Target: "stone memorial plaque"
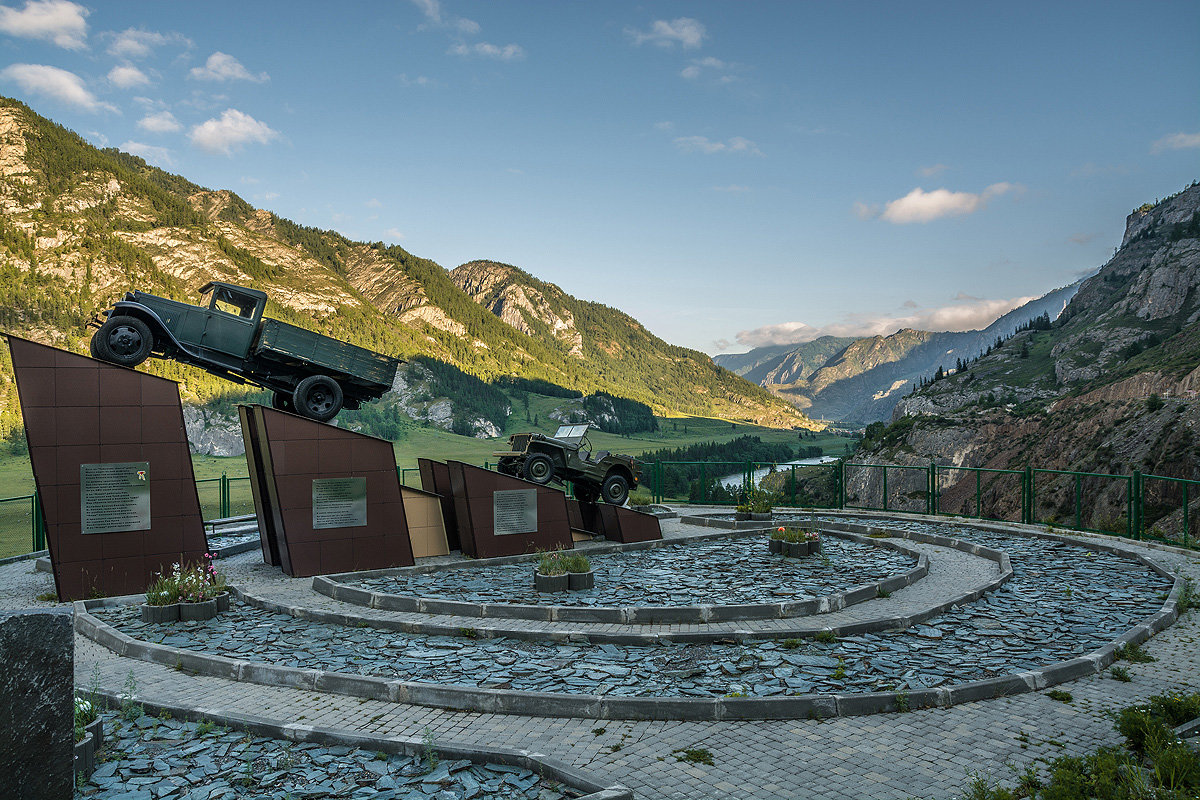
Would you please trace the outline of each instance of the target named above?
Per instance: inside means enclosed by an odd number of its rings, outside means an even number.
[[[149,462],[84,464],[80,464],[81,534],[91,534],[151,530]]]
[[[314,530],[334,528],[362,527],[367,525],[367,498],[366,477],[344,478],[312,479],[312,526]]]
[[[537,489],[526,490],[498,490],[493,492],[493,525],[494,535],[507,535],[537,532]]]

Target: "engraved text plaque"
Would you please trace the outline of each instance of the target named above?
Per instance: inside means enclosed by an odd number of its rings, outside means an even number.
[[[493,527],[494,535],[533,533],[537,531],[537,489],[522,490],[498,490],[493,492]]]
[[[89,534],[151,530],[149,462],[128,462],[120,463],[80,464],[81,515],[81,534]]]
[[[312,526],[314,530],[319,529],[354,527],[367,526],[367,504],[366,477],[349,478],[312,479]]]

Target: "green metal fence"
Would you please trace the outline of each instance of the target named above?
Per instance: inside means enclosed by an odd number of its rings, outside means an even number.
[[[643,465],[642,487],[650,489],[654,502],[689,502],[713,505],[735,505],[749,488],[768,488],[780,506],[908,512],[979,519],[1055,525],[1062,528],[1158,540],[1193,548],[1200,528],[1200,515],[1191,511],[1190,504],[1200,500],[1200,481],[1140,473],[1119,475],[1040,468],[1005,469],[928,465],[864,464],[841,460],[819,465],[755,462],[653,462]],[[0,557],[46,549],[46,534],[38,494],[0,499]],[[203,519],[217,519],[254,513],[250,478],[222,476],[196,481]],[[847,491],[848,481],[866,475],[871,497],[880,500],[876,506]],[[402,484],[407,485],[418,468],[396,468]],[[564,491],[573,497],[573,488],[568,482]]]

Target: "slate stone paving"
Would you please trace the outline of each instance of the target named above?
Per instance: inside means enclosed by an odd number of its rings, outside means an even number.
[[[366,800],[558,800],[580,794],[560,787],[525,769],[496,764],[476,765],[466,760],[439,762],[423,756],[389,755],[345,747],[329,747],[264,738],[199,723],[157,718],[142,714],[129,722],[116,713],[104,713],[106,736],[98,768],[76,795],[99,800],[227,800],[244,797],[265,800],[306,800],[310,798],[344,797]]]
[[[880,581],[916,566],[916,558],[903,552],[828,536],[822,537],[822,553],[802,558],[787,558],[767,552],[767,537],[760,533],[752,536],[676,544],[653,549],[588,556],[596,575],[596,589],[540,595],[533,587],[532,568],[529,563],[408,574],[348,582],[379,592],[467,602],[608,606],[659,606],[711,604],[777,603],[835,594],[864,583]]]
[[[640,646],[541,643],[498,639],[414,635],[310,622],[241,605],[207,623],[142,624],[136,606],[97,610],[96,615],[134,637],[178,647],[267,663],[446,684],[583,694],[638,696],[708,696],[742,693],[756,696],[929,687],[1017,672],[1086,654],[1109,642],[1159,608],[1171,583],[1133,561],[1064,544],[943,525],[928,528],[1001,549],[1012,555],[1014,580],[979,601],[907,630],[848,637],[827,644],[810,640]]]

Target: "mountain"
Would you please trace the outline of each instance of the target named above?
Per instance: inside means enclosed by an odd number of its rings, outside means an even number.
[[[754,349],[744,354],[715,356],[713,361],[770,390],[813,417],[827,420],[864,423],[888,418],[898,401],[914,387],[939,369],[953,370],[958,362],[973,359],[1001,338],[1011,336],[1019,326],[1044,314],[1055,320],[1080,287],[1079,282],[1050,292],[1003,315],[985,329],[962,332],[932,332],[903,329],[890,335],[859,338],[822,337],[799,345],[777,345]]]
[[[890,426],[873,425],[856,460],[927,465],[931,459],[945,465],[1004,469],[1026,466],[1107,474],[1128,474],[1134,469],[1157,476],[1200,479],[1200,406],[1196,399],[1200,384],[1200,184],[1195,183],[1170,198],[1140,207],[1128,216],[1123,242],[1113,258],[1083,283],[1050,329],[1022,331],[956,373],[935,381],[897,403]],[[1085,525],[1120,529],[1127,512],[1126,481],[1090,482],[1088,501],[1081,510]],[[1074,516],[1074,491],[1053,475],[1038,476],[1040,518]],[[1147,480],[1147,491],[1154,494],[1148,525],[1178,531],[1181,502],[1162,481]],[[877,504],[881,487],[860,474],[851,491]],[[949,486],[947,512],[969,493],[974,503],[974,479],[968,490]],[[1010,492],[992,511],[1011,515],[1016,495]]]
[[[15,100],[0,99],[0,329],[86,353],[89,319],[132,288],[195,303],[195,288],[211,279],[263,288],[269,295],[268,315],[402,358],[426,356],[479,380],[473,384],[429,367],[440,379],[423,385],[460,386],[462,392],[487,393],[481,382],[515,378],[535,380],[589,394],[600,391],[645,402],[660,414],[692,414],[781,426],[817,427],[787,404],[714,364],[704,354],[666,344],[620,311],[576,299],[513,268],[529,297],[536,293],[572,316],[558,320],[566,328],[542,325],[536,315],[526,318],[514,294],[513,310],[494,313],[463,290],[450,271],[399,247],[352,241],[335,232],[302,226],[250,205],[231,191],[206,189],[114,149],[99,150]],[[142,368],[181,381],[186,402],[203,403],[243,393],[244,389],[189,367],[156,360]],[[0,348],[0,436],[17,427],[19,413],[6,349]],[[463,265],[459,277],[478,272],[477,265]]]

